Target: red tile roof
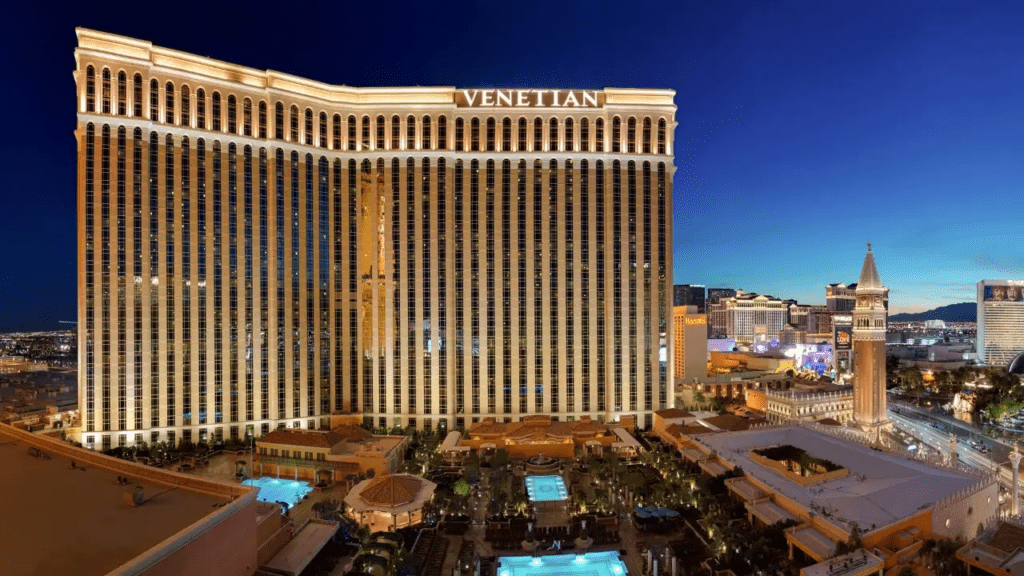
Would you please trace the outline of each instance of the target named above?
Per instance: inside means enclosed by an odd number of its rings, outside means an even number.
[[[342,436],[334,432],[298,429],[279,429],[271,432],[261,438],[256,442],[261,443],[280,445],[325,448],[331,448],[346,439]]]

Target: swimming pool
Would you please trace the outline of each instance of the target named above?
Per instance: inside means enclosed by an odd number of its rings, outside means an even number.
[[[529,500],[533,502],[558,501],[567,499],[567,490],[563,478],[557,475],[545,475],[537,476],[527,475],[525,481]]]
[[[627,572],[625,564],[619,559],[617,551],[605,551],[580,554],[498,557],[498,576],[548,576],[563,575],[567,573],[585,573],[592,576],[625,576]]]
[[[293,480],[262,477],[255,479],[246,479],[241,483],[251,486],[255,486],[259,488],[257,499],[261,501],[274,503],[279,502],[286,502],[290,508],[301,501],[302,497],[313,490],[307,483]]]

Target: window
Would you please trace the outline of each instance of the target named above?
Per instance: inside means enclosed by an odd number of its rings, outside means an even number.
[[[527,122],[525,118],[520,118],[518,122],[518,151],[527,151]]]
[[[174,123],[174,87],[171,82],[167,82],[165,88],[165,123]]]
[[[142,111],[143,101],[143,82],[141,74],[135,74],[133,81],[133,117],[142,117],[143,115]]]
[[[555,118],[551,118],[549,124],[549,136],[548,151],[559,151],[559,131],[558,120]]]
[[[495,140],[496,136],[495,131],[495,120],[493,117],[487,119],[486,128],[487,131],[486,136],[486,151],[495,151]]]
[[[602,118],[598,118],[595,122],[595,152],[604,152],[605,147],[604,144],[604,122]]]
[[[385,120],[385,116],[378,116],[376,120],[376,150],[385,150],[385,136],[386,138]]]
[[[371,141],[370,132],[371,128],[370,123],[370,119],[367,115],[362,117],[361,134],[361,141],[363,150],[369,150],[371,147]]]
[[[612,137],[611,152],[616,153],[621,152],[621,121],[619,117],[614,117],[612,123]]]
[[[333,115],[332,130],[332,150],[342,150],[341,139],[341,116],[337,114]]]
[[[125,116],[127,113],[127,74],[122,70],[118,75],[117,107],[118,115]]]
[[[293,105],[289,109],[290,114],[289,123],[290,121],[289,130],[289,141],[299,143],[299,110],[297,106]]]
[[[353,114],[348,117],[347,138],[347,146],[348,150],[352,151],[356,150],[356,118]]]
[[[396,115],[391,118],[391,134],[390,149],[397,150],[401,148],[400,135],[401,134],[400,127],[400,118]]]
[[[304,133],[304,143],[307,145],[313,145],[314,138],[313,113],[311,109],[307,108],[305,112]]]
[[[425,116],[422,118],[421,131],[421,135],[422,149],[427,150],[431,149],[432,145],[431,140],[431,121],[430,116]]]
[[[328,140],[327,117],[326,112],[321,112],[319,116],[319,134],[318,132],[319,139],[318,144],[320,148],[328,148]]]
[[[569,151],[574,151],[574,142],[573,119],[568,117],[565,121],[565,141],[564,150]]]
[[[87,67],[86,76],[86,112],[95,112],[95,97],[96,93],[95,80],[95,68],[91,65]]]
[[[228,96],[227,123],[228,132],[232,134],[238,134],[237,117],[237,99],[233,94]]]
[[[267,139],[267,105],[265,101],[260,101],[258,107],[258,137],[261,139]]]
[[[457,118],[455,121],[455,150],[460,152],[464,150],[464,122],[462,118]]]
[[[212,95],[211,111],[212,121],[212,131],[222,131],[221,123],[222,121],[221,114],[221,97],[219,93],[215,91]]]
[[[252,136],[252,104],[250,98],[245,98],[243,101],[243,135],[250,137]]]
[[[275,119],[274,138],[280,140],[284,140],[284,108],[282,102],[277,102],[275,105]]]
[[[446,116],[440,116],[438,120],[438,149],[444,150],[447,149],[447,125]]]
[[[407,137],[406,148],[411,150],[412,149],[418,149],[415,142],[416,134],[416,121],[415,117],[411,115],[407,117]]]
[[[586,118],[582,118],[580,124],[580,147],[581,151],[586,152],[590,152],[589,135],[589,120]]]
[[[191,102],[190,89],[186,84],[181,87],[181,125],[187,127],[191,127]]]
[[[543,121],[540,117],[534,119],[534,130],[532,151],[538,152],[543,150]]]
[[[471,121],[471,133],[470,137],[471,141],[471,151],[479,151],[480,149],[479,119],[474,117]]]
[[[150,121],[155,122],[159,121],[159,85],[157,80],[153,79],[150,83]]]
[[[634,117],[630,117],[627,122],[627,153],[636,153],[636,120]]]
[[[105,67],[102,72],[102,112],[105,114],[111,114],[111,71]]]
[[[657,148],[657,154],[666,154],[666,123],[665,119],[660,119],[658,123]]]
[[[644,154],[651,154],[651,120],[649,117],[643,119],[642,150]]]
[[[206,121],[206,113],[205,92],[201,88],[196,91],[196,106],[197,128],[204,130],[207,130]]]

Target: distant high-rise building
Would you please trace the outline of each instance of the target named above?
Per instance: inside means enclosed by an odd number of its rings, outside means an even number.
[[[704,285],[695,285],[681,284],[673,286],[673,307],[688,306],[697,306],[697,313],[704,314],[707,312],[706,301],[706,290]]]
[[[709,307],[714,304],[717,304],[721,299],[735,296],[737,293],[737,289],[725,288],[707,288],[707,304]]]
[[[856,282],[848,286],[842,283],[826,285],[826,306],[829,311],[836,312],[850,312],[854,309],[856,300],[855,298]]]
[[[982,280],[977,283],[977,346],[978,362],[987,366],[1008,367],[1013,359],[1024,351],[1024,280]]]
[[[888,290],[881,283],[869,243],[856,291],[856,303],[853,313],[854,381],[854,421],[873,438],[877,439],[880,433],[891,425],[886,412],[886,335],[887,311],[882,300]]]
[[[674,377],[685,382],[692,382],[695,378],[702,379],[707,376],[708,347],[707,342],[707,316],[698,312],[696,306],[677,306],[673,308],[674,350]]]
[[[77,65],[79,390],[85,443],[103,448],[152,441],[215,441],[278,428],[324,428],[334,412],[358,413],[373,427],[465,427],[485,417],[513,420],[536,413],[609,420],[634,415],[642,426],[671,401],[673,91],[648,89],[563,90],[455,89],[451,87],[360,88],[330,85],[280,73],[237,66],[111,34],[78,29]]]

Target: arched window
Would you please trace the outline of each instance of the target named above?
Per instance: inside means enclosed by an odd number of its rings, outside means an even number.
[[[525,118],[520,118],[518,122],[518,151],[527,151],[527,122]]]
[[[543,150],[543,120],[538,116],[534,121],[534,130],[532,151],[539,152]]]
[[[127,115],[127,74],[123,71],[119,71],[118,76],[117,103],[117,114],[123,116]]]
[[[512,147],[512,126],[510,118],[507,117],[503,119],[502,128],[502,151],[510,151]]]
[[[167,82],[165,86],[165,107],[164,122],[170,124],[174,123],[174,86],[172,82]]]
[[[282,102],[275,102],[275,119],[274,138],[278,140],[285,140],[284,119],[284,107]]]
[[[325,112],[321,112],[319,116],[319,146],[323,148],[328,148],[328,139],[327,116]]]
[[[290,121],[289,130],[289,141],[297,143],[301,143],[299,136],[299,119],[300,113],[298,108],[296,105],[292,105],[289,110],[289,123]]]
[[[604,137],[604,122],[602,117],[595,120],[595,152],[604,152],[605,148]]]
[[[415,141],[416,137],[416,120],[414,116],[411,115],[406,118],[407,124],[407,141],[406,146],[408,150],[417,149]]]
[[[181,90],[181,126],[190,127],[191,121],[191,97],[190,88],[186,85],[182,85]]]
[[[368,150],[371,148],[371,133],[370,118],[364,115],[362,118],[361,134],[362,150]]]
[[[385,139],[386,135],[385,116],[379,115],[376,119],[376,150],[385,150]]]
[[[102,112],[105,114],[111,114],[111,71],[107,68],[102,69]]]
[[[627,123],[627,153],[636,153],[636,121],[635,117],[629,117]]]
[[[586,152],[590,152],[589,133],[589,120],[586,118],[582,118],[580,124],[580,147],[581,151]]]
[[[612,123],[612,137],[611,152],[616,153],[621,152],[621,121],[619,117],[614,117]]]
[[[143,80],[141,74],[134,74],[133,85],[133,116],[140,118],[143,116]]]
[[[651,130],[652,126],[650,117],[646,117],[643,121],[643,131],[642,135],[643,149],[642,149],[644,154],[651,154]]]
[[[251,137],[252,135],[252,104],[250,98],[245,98],[243,101],[243,135]]]
[[[221,95],[216,91],[211,94],[211,121],[212,125],[211,129],[214,131],[222,131]]]
[[[233,94],[228,96],[227,123],[228,132],[232,134],[238,134],[237,117],[237,99]]]
[[[304,141],[306,145],[313,145],[314,138],[313,111],[307,107],[305,114],[304,130],[305,136]]]
[[[431,120],[429,114],[422,117],[421,126],[421,135],[422,149],[429,150],[432,148],[431,135]]]
[[[480,151],[480,137],[479,120],[480,119],[476,118],[471,119],[470,150],[473,151]]]
[[[336,114],[333,116],[332,129],[332,150],[341,150],[342,146],[341,142],[342,138],[341,127],[342,122],[340,114]]]
[[[260,101],[258,107],[258,137],[261,139],[267,139],[267,103],[264,101]]]
[[[486,151],[495,151],[495,129],[496,123],[494,117],[487,118],[486,129]]]
[[[549,122],[549,140],[548,151],[559,151],[559,126],[557,118],[551,118]]]
[[[156,79],[152,79],[150,83],[150,112],[149,110],[150,121],[155,122],[159,122],[159,84]]]
[[[657,154],[666,154],[666,123],[665,119],[660,119],[658,123],[657,148]]]
[[[438,149],[445,150],[447,149],[447,123],[446,116],[441,115],[438,119]]]
[[[201,88],[196,91],[196,107],[197,127],[202,130],[206,130],[208,128],[206,124],[206,112],[205,91]]]
[[[352,151],[356,150],[356,118],[353,114],[348,117],[347,136],[347,146],[348,150]]]
[[[573,119],[568,117],[565,121],[565,135],[564,137],[565,141],[564,150],[569,151],[574,151],[574,132]]]
[[[399,116],[395,115],[391,118],[391,132],[390,149],[397,150],[401,148],[401,128],[401,124]]]
[[[95,68],[91,65],[87,67],[86,74],[86,106],[85,111],[90,113],[95,111],[96,92],[95,79]]]
[[[455,123],[455,150],[461,152],[464,148],[464,122],[462,118],[456,118]]]

